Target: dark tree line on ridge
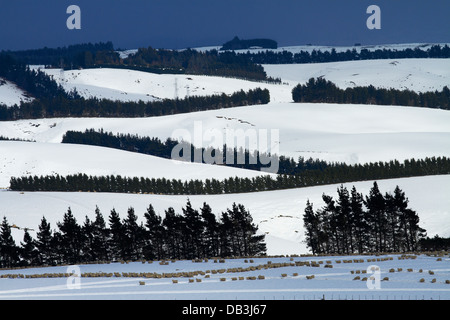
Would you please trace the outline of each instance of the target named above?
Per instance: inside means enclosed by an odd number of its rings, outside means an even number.
[[[278,48],[278,44],[275,40],[269,39],[239,39],[236,35],[233,39],[223,44],[220,50],[238,50],[249,49],[253,47],[257,47],[269,49],[276,49]]]
[[[328,103],[351,104],[366,104],[389,105],[425,107],[431,108],[450,109],[450,90],[447,85],[440,91],[423,92],[417,93],[410,90],[405,90],[377,88],[371,85],[367,87],[357,87],[342,89],[338,88],[334,83],[323,78],[310,78],[306,84],[299,84],[291,91],[294,102]]]
[[[354,185],[350,192],[341,185],[337,190],[338,195],[336,199],[331,196],[323,194],[322,198],[325,205],[314,211],[313,204],[307,201],[303,218],[307,245],[314,254],[343,254],[387,252],[409,252],[418,250],[420,246],[420,240],[426,236],[426,231],[419,226],[419,216],[415,211],[408,207],[408,200],[404,192],[397,185],[393,194],[387,193],[383,195],[375,181],[369,192],[369,195],[365,196],[357,191]]]
[[[140,223],[134,208],[130,207],[125,218],[121,218],[116,210],[112,208],[107,222],[97,206],[94,219],[87,216],[82,224],[78,223],[69,207],[61,222],[57,222],[57,229],[53,229],[45,217],[41,218],[41,223],[36,229],[36,238],[31,237],[29,230],[25,230],[23,241],[17,246],[11,234],[11,228],[5,216],[0,226],[0,267],[34,266],[68,264],[107,261],[125,261],[175,259],[196,259],[216,257],[238,257],[264,255],[266,251],[265,236],[257,234],[258,228],[254,223],[250,212],[241,204],[235,203],[218,217],[206,202],[199,210],[193,208],[188,199],[186,206],[182,208],[182,213],[177,213],[173,207],[169,207],[162,215],[157,214],[151,204],[144,214],[144,219]]]
[[[245,57],[232,52],[221,52],[214,50],[203,52],[189,49],[183,50],[156,49],[151,47],[141,48],[123,59],[110,41],[105,43],[88,43],[53,49],[47,48],[33,50],[13,51],[7,51],[1,52],[13,57],[22,63],[30,65],[44,65],[56,68],[72,69],[108,67],[133,69],[161,74],[188,74],[230,77],[258,81],[265,81],[279,83],[279,79],[268,77],[262,66],[253,62]]]
[[[2,53],[11,55],[22,63],[33,65],[46,65],[54,67],[75,68],[83,68],[101,65],[126,65],[130,67],[138,65],[143,66],[154,66],[155,71],[170,73],[172,72],[181,73],[189,69],[190,64],[194,65],[200,63],[192,60],[202,60],[205,65],[209,55],[200,55],[190,52],[178,55],[178,52],[190,51],[188,50],[177,51],[173,50],[155,49],[150,47],[142,49],[142,56],[136,54],[136,59],[121,59],[112,42],[101,43],[90,43],[78,44],[60,48],[47,48],[17,51],[2,51]],[[238,58],[231,56],[226,56],[232,63],[245,65],[260,64],[294,64],[365,60],[423,58],[450,58],[450,46],[435,44],[426,49],[421,46],[415,48],[395,49],[389,49],[385,48],[372,50],[363,47],[358,51],[356,47],[339,52],[335,49],[327,50],[316,50],[308,51],[304,50],[294,53],[285,50],[277,52],[270,50],[260,50],[256,52],[237,53]],[[252,46],[276,49],[278,45],[275,41],[268,39],[243,40],[236,38],[223,45],[222,50],[236,50],[247,49]],[[224,53],[213,50],[214,56]],[[258,68],[257,74],[260,79],[262,72]]]
[[[146,102],[142,101],[136,102],[132,101],[124,102],[105,99],[91,98],[87,99],[79,96],[77,92],[72,92],[72,97],[60,96],[53,98],[46,98],[36,99],[30,102],[23,102],[18,106],[9,107],[5,105],[0,105],[0,120],[9,121],[24,119],[30,119],[64,117],[146,117],[168,115],[192,112],[251,105],[266,104],[270,102],[270,92],[266,89],[257,88],[246,92],[242,90],[229,95],[224,94],[207,96],[193,96],[174,100],[168,99]]]
[[[339,53],[333,48],[330,50],[317,50],[315,49],[310,52],[304,50],[294,53],[285,50],[276,52],[270,50],[255,52],[238,53],[255,63],[260,64],[295,64],[318,63],[322,63],[344,61],[371,60],[388,59],[431,58],[450,58],[450,47],[447,45],[433,45],[427,49],[417,47],[413,49],[409,48],[403,49],[380,49],[370,50],[363,48],[359,51],[354,48],[352,50],[348,49]]]
[[[9,55],[21,63],[29,65],[43,65],[52,67],[75,68],[81,67],[83,62],[90,57],[93,61],[93,63],[117,63],[119,60],[119,54],[115,50],[112,42],[101,42],[97,43],[87,43],[72,45],[65,47],[33,49],[14,51],[2,51],[3,54]]]
[[[306,170],[321,170],[334,165],[318,159],[314,160],[312,158],[306,159],[300,156],[297,162],[292,158],[264,153],[261,153],[257,150],[251,152],[246,149],[228,148],[226,144],[220,149],[208,148],[197,148],[192,143],[182,142],[184,147],[191,150],[191,162],[196,162],[207,163],[203,156],[201,160],[195,157],[196,154],[210,154],[216,157],[216,153],[222,160],[222,165],[258,171],[267,167],[267,159],[278,162],[278,174],[298,174]],[[167,159],[171,159],[173,150],[180,142],[170,138],[163,142],[159,138],[143,137],[138,135],[124,134],[114,134],[110,132],[104,132],[102,128],[98,131],[91,129],[86,129],[85,132],[71,131],[67,131],[63,136],[62,143],[78,144],[99,146],[146,154],[155,156]],[[226,160],[227,154],[232,154],[234,159],[242,159],[242,161],[233,161],[228,164]],[[266,161],[261,161],[262,157]]]
[[[125,193],[146,193],[176,195],[222,194],[252,192],[287,189],[330,184],[385,179],[446,174],[450,174],[450,159],[445,157],[434,157],[418,160],[414,159],[406,160],[402,163],[396,161],[349,165],[344,163],[320,169],[305,170],[298,175],[269,175],[250,178],[232,177],[222,180],[215,179],[195,180],[184,181],[177,179],[134,177],[123,177],[119,175],[101,176],[89,176],[85,174],[79,174],[64,176],[57,175],[12,177],[10,181],[10,190],[17,191],[50,191],[73,192],[102,192]]]

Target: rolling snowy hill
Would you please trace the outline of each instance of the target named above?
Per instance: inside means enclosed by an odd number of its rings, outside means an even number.
[[[236,176],[251,177],[268,174],[260,172],[221,166],[207,165],[170,160],[152,156],[107,148],[80,145],[45,143],[20,142],[0,141],[0,187],[7,188],[11,177],[16,177],[32,175],[64,175],[83,173],[94,176],[109,175],[118,175],[130,177],[141,177],[175,179],[185,180],[196,179],[203,180],[209,178],[223,179]]]
[[[224,133],[228,130],[250,130],[267,130],[266,139],[273,142],[281,154],[292,157],[297,160],[299,156],[351,163],[359,163],[409,159],[436,156],[450,156],[450,111],[411,107],[321,104],[270,103],[266,105],[241,107],[226,109],[158,117],[125,119],[121,118],[83,118],[27,120],[8,122],[3,122],[0,127],[0,136],[5,136],[42,142],[60,143],[64,133],[69,130],[82,131],[93,128],[98,130],[102,128],[108,132],[137,134],[144,136],[157,137],[164,140],[171,136],[176,129],[187,130],[193,141],[195,124],[201,124],[201,134],[205,139],[202,146],[222,144],[207,136],[217,129]],[[271,134],[271,129],[279,130],[279,138]],[[257,142],[250,147],[258,148]]]
[[[242,89],[246,91],[260,87],[267,88],[271,91],[272,101],[279,101],[284,98],[290,100],[290,87],[281,85],[261,83],[237,79],[208,76],[157,74],[131,70],[102,68],[96,69],[72,70],[61,73],[61,69],[42,69],[67,91],[76,89],[79,94],[86,98],[93,97],[124,101],[152,101],[156,99],[173,99],[178,98],[182,99],[188,96],[202,96],[218,94],[231,94]]]
[[[279,77],[292,84],[305,83],[311,78],[315,78],[322,77],[334,83],[339,87],[343,88],[359,86],[367,86],[372,85],[378,88],[392,88],[400,90],[410,90],[418,92],[423,92],[441,90],[445,86],[449,86],[450,70],[450,59],[398,59],[396,60],[389,59],[385,60],[352,61],[311,64],[266,65],[263,66],[268,75],[275,78]]]

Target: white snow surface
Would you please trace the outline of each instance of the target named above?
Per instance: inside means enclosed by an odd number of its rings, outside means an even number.
[[[344,89],[350,87],[372,85],[377,88],[391,88],[401,90],[411,90],[417,92],[423,92],[441,90],[445,86],[450,86],[450,59],[388,59],[384,60],[349,61],[312,64],[263,65],[267,75],[276,78],[280,78],[292,84],[305,83],[311,78],[317,78],[322,77],[334,83],[339,87]]]
[[[177,98],[182,99],[188,96],[204,96],[224,93],[228,95],[240,90],[246,91],[260,87],[265,88],[270,88],[274,93],[274,101],[277,101],[277,94],[288,98],[290,94],[290,87],[286,86],[241,80],[232,78],[227,78],[207,76],[160,74],[124,69],[100,68],[96,69],[72,70],[61,73],[61,69],[40,69],[49,75],[68,92],[76,89],[79,94],[86,98],[93,97],[124,101],[152,101],[160,99],[173,99]]]
[[[0,77],[0,104],[3,104],[9,106],[19,105],[21,101],[28,102],[34,100],[25,93],[22,89],[18,88],[15,84],[10,81],[5,80]]]
[[[409,259],[401,259],[401,255],[393,255],[369,256],[280,257],[271,257],[244,259],[227,259],[222,264],[210,259],[206,262],[178,261],[171,261],[166,265],[159,265],[160,261],[100,264],[23,269],[19,270],[1,270],[0,275],[21,274],[25,276],[62,273],[117,273],[122,276],[101,277],[17,278],[0,278],[0,299],[11,300],[15,299],[26,300],[172,300],[259,300],[257,308],[261,314],[265,300],[450,300],[450,290],[445,282],[450,276],[450,259],[447,255],[440,257],[423,255],[408,255]],[[196,271],[197,275],[189,277],[165,278],[149,278],[139,277],[139,273],[175,273]],[[320,267],[294,266],[297,262],[316,262]],[[226,309],[215,308],[215,316],[226,314]],[[277,263],[288,264],[284,267],[264,268]],[[231,268],[241,268],[250,271],[226,272]],[[262,280],[250,280],[246,277],[264,276]],[[171,312],[182,315],[183,308]],[[131,273],[136,273],[137,277],[124,277]],[[254,271],[245,268],[262,266]],[[315,275],[310,281],[305,277]],[[190,302],[186,301],[185,307],[189,307]],[[372,276],[377,280],[366,280]],[[379,270],[375,274],[373,267]],[[266,308],[274,308],[269,304]]]

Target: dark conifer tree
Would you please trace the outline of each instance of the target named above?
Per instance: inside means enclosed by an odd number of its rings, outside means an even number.
[[[387,220],[385,208],[385,200],[378,187],[378,183],[374,182],[373,186],[370,190],[368,195],[365,200],[365,204],[368,210],[368,216],[370,228],[373,231],[371,245],[373,251],[377,252],[381,252],[385,251],[386,236],[388,231],[387,224]]]
[[[5,216],[0,226],[0,266],[9,268],[17,265],[19,261],[19,249],[16,245],[11,233],[11,227],[7,220]]]
[[[150,205],[144,215],[146,221],[145,226],[147,229],[147,240],[146,246],[144,250],[144,254],[147,259],[163,259],[165,255],[164,252],[164,228],[162,225],[162,219],[155,211],[152,205]]]
[[[187,248],[187,259],[191,259],[198,258],[202,257],[203,249],[202,251],[202,246],[203,226],[199,212],[193,208],[191,203],[189,199],[188,200],[185,208],[182,207],[185,230],[184,234],[185,240],[185,244]]]
[[[126,255],[125,248],[125,230],[119,215],[114,208],[110,211],[109,221],[110,237],[109,241],[109,245],[111,252],[111,259],[120,259],[124,260]]]
[[[185,251],[185,246],[183,243],[183,236],[182,232],[183,228],[183,220],[181,216],[175,212],[174,207],[169,207],[165,212],[165,216],[163,220],[163,225],[165,229],[165,238],[166,240],[168,257],[174,259],[180,259]]]
[[[231,235],[234,226],[229,214],[228,211],[224,211],[226,212],[222,212],[221,218],[219,226],[220,246],[220,256],[225,257],[234,255],[233,254],[233,238],[232,233]]]
[[[109,230],[107,229],[105,221],[98,207],[96,207],[95,212],[95,219],[92,225],[92,232],[93,236],[92,243],[92,249],[93,253],[97,260],[104,261],[109,260],[110,252],[108,243],[109,235]]]
[[[95,253],[93,244],[94,242],[94,231],[93,222],[89,219],[90,218],[86,215],[84,223],[81,227],[82,254],[82,260],[85,261],[89,262],[98,261],[98,258]]]
[[[138,218],[135,213],[134,208],[130,207],[127,212],[127,217],[123,220],[124,236],[125,256],[126,260],[130,260],[135,261],[141,259],[143,255],[144,239],[143,228],[137,222]]]
[[[337,189],[338,196],[336,209],[337,213],[337,223],[341,240],[342,246],[342,251],[347,254],[354,252],[353,244],[353,240],[352,227],[353,216],[351,208],[350,195],[347,189],[342,185]]]
[[[37,231],[36,240],[36,247],[38,251],[38,258],[40,265],[49,265],[53,264],[55,255],[54,250],[55,248],[52,247],[52,241],[53,237],[51,228],[50,223],[48,223],[45,217],[43,217]]]
[[[64,215],[62,223],[56,223],[61,233],[62,238],[61,248],[62,246],[64,260],[68,262],[73,264],[81,262],[81,257],[83,245],[82,232],[81,228],[74,217],[70,208],[68,210]]]
[[[29,230],[25,230],[24,233],[23,242],[21,242],[21,247],[20,254],[22,259],[21,264],[28,266],[32,266],[37,265],[39,264],[38,257],[38,251],[36,247],[36,242],[31,236],[28,231]]]
[[[306,205],[303,216],[303,222],[305,230],[305,241],[306,245],[310,248],[313,254],[319,254],[323,252],[320,247],[319,238],[319,220],[313,209],[313,205],[308,198]]]
[[[213,213],[211,208],[205,201],[201,209],[201,216],[203,223],[203,255],[206,257],[212,257],[219,256],[220,249],[219,236],[219,224],[214,213]]]
[[[355,186],[353,186],[351,192],[351,197],[350,202],[352,214],[352,226],[353,230],[352,232],[355,243],[354,244],[355,249],[360,253],[365,252],[367,244],[366,238],[369,231],[369,227],[366,215],[366,211],[364,209],[364,198],[362,194],[357,192]]]

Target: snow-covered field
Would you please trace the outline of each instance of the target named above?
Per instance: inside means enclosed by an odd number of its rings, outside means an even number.
[[[178,129],[188,131],[193,143],[200,146],[194,139],[196,124],[200,131],[200,140],[204,147],[211,145],[217,146],[223,144],[209,135],[218,129],[225,135],[226,130],[242,130],[248,134],[268,132],[263,135],[269,143],[273,141],[280,154],[292,157],[297,160],[299,156],[317,158],[329,161],[356,163],[410,159],[437,156],[450,156],[450,111],[410,107],[351,105],[272,103],[267,105],[242,107],[159,117],[126,119],[117,118],[111,119],[102,118],[25,120],[9,122],[3,122],[0,126],[0,135],[46,143],[60,143],[64,133],[69,130],[82,131],[93,128],[98,130],[102,128],[108,132],[137,134],[144,136],[157,137],[164,141]],[[264,140],[257,140],[249,146],[256,149]],[[275,133],[271,135],[271,130],[278,130],[279,140]],[[57,146],[48,146],[56,150]],[[41,145],[44,150],[47,146]]]
[[[102,68],[100,69],[89,69],[65,71],[62,77],[60,69],[40,69],[49,75],[67,91],[77,90],[80,95],[86,98],[93,97],[124,101],[152,101],[156,99],[171,99],[178,98],[182,99],[188,96],[203,96],[226,93],[231,94],[242,89],[246,91],[260,87],[270,89],[272,101],[277,101],[282,98],[287,97],[291,101],[290,94],[291,90],[289,86],[284,85],[269,84],[222,77],[186,75],[158,74],[131,70],[119,69]]]
[[[399,255],[380,256],[306,257],[227,259],[223,263],[210,259],[206,262],[173,261],[161,266],[159,261],[101,264],[64,267],[55,267],[0,271],[0,275],[22,274],[23,278],[0,278],[0,299],[33,299],[44,300],[48,299],[101,300],[109,299],[118,300],[134,299],[159,300],[344,300],[450,300],[450,284],[445,283],[450,279],[450,259],[448,255],[440,257],[423,255],[409,255],[404,259]],[[26,278],[25,276],[74,272],[80,275],[91,273],[111,273],[111,276],[91,277]],[[150,278],[144,276],[157,273],[168,277]],[[174,313],[183,313],[181,308]],[[310,266],[300,265],[307,262]],[[135,273],[133,277],[129,277],[130,273]],[[226,312],[216,310],[218,314]]]
[[[352,61],[312,64],[264,65],[265,70],[269,76],[276,78],[280,77],[284,81],[288,81],[293,84],[301,83],[305,83],[311,78],[315,78],[322,77],[334,83],[339,87],[344,88],[358,86],[367,86],[372,85],[379,88],[392,88],[402,90],[410,90],[418,92],[423,92],[441,90],[445,86],[449,86],[450,70],[450,59],[388,59],[386,60]]]

